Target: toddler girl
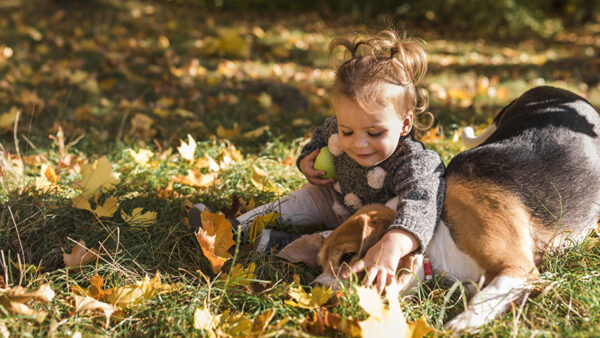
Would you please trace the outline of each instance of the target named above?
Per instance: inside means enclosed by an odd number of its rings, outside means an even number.
[[[281,220],[296,226],[307,226],[321,224],[334,228],[363,206],[373,203],[385,204],[397,210],[397,217],[384,237],[369,250],[363,260],[344,273],[344,279],[351,272],[367,271],[366,285],[375,282],[380,293],[393,279],[400,259],[411,252],[425,249],[441,216],[445,187],[443,176],[445,168],[439,156],[434,152],[426,149],[414,136],[414,127],[421,127],[416,118],[427,110],[427,99],[421,87],[427,68],[427,53],[419,41],[400,37],[395,32],[385,30],[369,38],[358,36],[352,40],[334,39],[330,45],[330,55],[336,47],[345,47],[349,52],[349,58],[337,68],[332,95],[335,114],[313,132],[311,141],[304,147],[296,163],[309,182],[298,190],[277,201],[257,208],[237,218],[245,230],[255,216],[273,210],[279,212]],[[320,149],[326,145],[332,153],[337,179],[320,179],[325,172],[314,169],[314,161]],[[274,231],[265,231],[259,243],[258,251],[268,249],[276,240]],[[200,207],[190,210],[190,224],[199,224]]]

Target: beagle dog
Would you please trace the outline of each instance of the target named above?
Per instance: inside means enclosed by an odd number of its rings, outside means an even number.
[[[452,331],[473,331],[507,311],[513,302],[523,300],[530,291],[539,274],[538,267],[545,255],[580,242],[596,227],[600,214],[600,115],[584,98],[566,90],[544,86],[529,90],[498,113],[490,127],[479,139],[471,137],[470,142],[479,146],[456,155],[448,165],[445,177],[447,187],[441,219],[426,250],[434,272],[472,283],[471,291],[475,293],[465,310],[445,325]],[[334,282],[342,264],[351,264],[362,257],[368,248],[382,236],[396,213],[382,205],[370,205],[360,210],[326,238],[318,253],[318,262],[324,272],[314,281],[329,285]],[[400,263],[400,267],[413,270],[398,277],[407,290],[424,276],[422,255],[410,255]]]

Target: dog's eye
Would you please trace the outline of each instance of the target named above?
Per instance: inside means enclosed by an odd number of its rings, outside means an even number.
[[[340,264],[345,263],[349,263],[353,257],[357,255],[357,253],[355,252],[349,252],[342,254],[342,256],[340,258]]]

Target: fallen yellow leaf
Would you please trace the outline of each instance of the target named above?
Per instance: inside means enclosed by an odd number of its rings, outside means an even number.
[[[131,119],[131,128],[128,134],[138,137],[143,140],[149,140],[156,134],[156,130],[153,129],[154,120],[146,115],[138,113]]]
[[[346,336],[355,337],[361,337],[361,330],[356,319],[344,319],[339,315],[331,312],[326,308],[320,308],[319,310],[313,313],[313,318],[311,319],[307,318],[300,322],[299,323],[303,330],[313,335],[322,336],[331,335],[331,330],[341,332]]]
[[[126,214],[122,209],[121,212],[121,216],[123,220],[133,227],[148,227],[155,223],[157,215],[157,212],[148,211],[144,213],[143,208],[139,207],[133,209],[131,215]]]
[[[212,213],[205,209],[201,214],[202,227],[197,231],[196,236],[197,240],[205,256],[208,260],[214,273],[220,272],[223,264],[233,256],[227,250],[234,245],[232,229],[231,224],[222,213]]]
[[[132,305],[141,303],[142,301],[150,299],[160,294],[176,291],[180,289],[181,285],[177,284],[162,284],[159,273],[157,272],[154,278],[151,279],[147,276],[143,277],[142,280],[138,281],[133,284],[122,287],[114,287],[111,292],[107,297],[107,301],[121,309],[125,309],[131,307]]]
[[[212,172],[216,172],[220,170],[220,166],[219,165],[213,158],[208,155],[205,156],[197,159],[195,163],[195,167],[199,169],[205,168],[209,168],[207,169]]]
[[[199,187],[203,188],[211,186],[217,178],[219,174],[215,172],[204,174],[198,169],[188,169],[188,172],[186,176],[177,176],[173,177],[173,182]]]
[[[386,295],[389,305],[387,308],[383,301],[375,289],[362,286],[357,287],[356,292],[359,297],[359,305],[370,315],[367,319],[359,323],[363,337],[372,337],[376,338],[387,337],[405,337],[408,330],[406,320],[400,308],[398,298],[399,290],[393,283],[386,288]]]
[[[17,116],[20,112],[18,108],[13,106],[9,111],[4,113],[0,115],[0,130],[4,130],[11,129],[13,126],[16,120]]]
[[[267,328],[269,324],[272,320],[276,312],[277,311],[273,308],[270,309],[265,311],[255,317],[253,321],[251,331],[254,333],[261,333]]]
[[[83,190],[82,195],[88,199],[92,196],[99,190],[103,188],[112,189],[119,181],[119,175],[113,172],[111,163],[110,163],[105,155],[103,157],[95,161],[91,164],[82,165],[81,173],[83,177],[80,179],[73,182],[75,186]]]
[[[145,166],[151,157],[154,155],[152,151],[147,149],[141,149],[137,152],[132,149],[129,149],[129,153],[132,158],[133,158],[134,162],[141,166]]]
[[[111,316],[116,313],[121,311],[115,306],[98,300],[88,296],[71,295],[70,298],[71,303],[75,308],[75,313],[90,313],[95,314],[100,312],[104,315],[105,319],[105,327],[108,327]]]
[[[251,282],[254,280],[255,263],[250,263],[248,267],[244,268],[242,264],[237,264],[231,268],[230,274],[221,274],[220,279],[226,280],[228,279],[230,283],[241,286],[245,287],[249,287]]]
[[[90,278],[90,286],[87,290],[82,288],[78,286],[73,286],[72,291],[80,295],[87,296],[91,297],[98,300],[103,300],[107,296],[111,294],[111,289],[104,290],[102,287],[104,282],[103,278],[96,274]]]
[[[216,134],[219,138],[228,139],[230,140],[239,137],[241,133],[241,129],[238,123],[236,122],[233,127],[232,129],[226,129],[225,127],[221,126],[217,127]]]
[[[285,303],[292,306],[297,307],[308,309],[316,309],[327,302],[333,295],[333,291],[328,287],[322,286],[322,285],[311,288],[310,294],[306,292],[299,283],[295,282],[293,286],[289,289],[288,293],[295,301],[289,300],[285,301]]]
[[[189,133],[188,136],[188,140],[187,144],[184,140],[180,140],[181,144],[177,149],[182,158],[191,162],[193,162],[195,157],[194,157],[197,145],[196,141],[193,138]]]
[[[81,194],[73,198],[72,199],[73,206],[80,209],[87,210],[91,212],[98,217],[112,217],[118,208],[118,200],[115,198],[107,198],[103,204],[99,204],[98,201],[100,193],[98,191],[94,197],[94,201],[97,207],[92,208],[88,198]]]
[[[427,322],[425,316],[420,317],[420,318],[413,322],[408,324],[408,329],[406,333],[406,337],[411,338],[420,338],[424,336],[428,333],[433,332],[434,330]]]
[[[253,244],[261,233],[264,228],[268,225],[275,224],[276,219],[279,217],[279,213],[275,212],[271,212],[264,215],[255,217],[250,227],[249,234],[249,239]]]
[[[45,303],[49,302],[54,298],[55,294],[52,290],[49,284],[43,284],[36,290],[29,292],[24,288],[19,286],[11,288],[0,289],[0,305],[9,312],[33,317],[34,320],[39,323],[43,322],[48,313],[44,311],[38,311],[30,308],[23,303],[33,300],[39,301]]]
[[[220,322],[220,315],[213,315],[206,305],[202,308],[195,309],[194,316],[194,323],[193,325],[195,329],[208,331],[206,333],[213,333]]]
[[[99,256],[99,252],[94,249],[89,249],[85,247],[86,243],[82,240],[73,246],[72,250],[70,254],[65,253],[64,249],[61,248],[63,252],[63,260],[66,267],[73,267],[78,266],[85,265],[91,262]]]

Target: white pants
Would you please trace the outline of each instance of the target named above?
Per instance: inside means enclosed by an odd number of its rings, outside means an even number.
[[[243,230],[247,230],[256,216],[264,215],[270,212],[277,212],[281,216],[278,220],[298,227],[302,227],[320,225],[324,225],[330,228],[334,228],[341,224],[350,214],[344,214],[340,215],[335,213],[332,208],[335,198],[335,193],[331,187],[327,186],[318,186],[308,183],[299,189],[274,202],[263,205],[245,213],[237,218],[241,225]]]

